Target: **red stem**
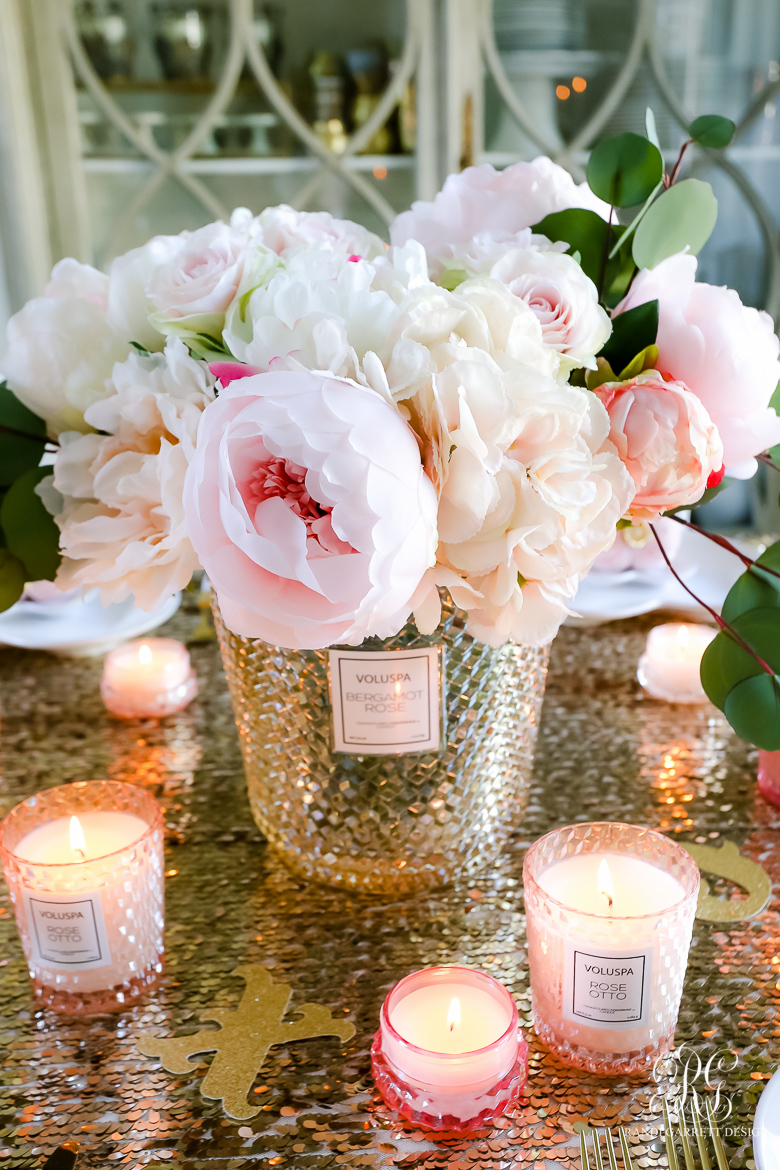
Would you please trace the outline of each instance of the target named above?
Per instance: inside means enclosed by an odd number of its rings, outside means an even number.
[[[692,144],[693,140],[689,138],[682,146],[676,163],[669,179],[669,188],[675,183],[680,170],[684,154],[688,146]]]
[[[672,515],[667,517],[702,535],[738,558],[748,570],[755,567],[762,572],[780,578],[780,572],[760,563],[743,553],[726,538],[718,534],[709,532],[677,515]]]
[[[655,527],[651,522],[649,526],[655,539],[665,563],[674,577],[683,588],[694,600],[711,615],[720,630],[730,635],[762,668],[765,672],[774,678],[774,672],[762,658],[748,645],[731,624],[727,622],[710,606],[699,597],[688,587],[674,568],[658,535]]]

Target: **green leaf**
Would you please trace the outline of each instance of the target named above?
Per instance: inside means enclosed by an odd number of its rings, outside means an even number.
[[[723,712],[728,695],[736,684],[763,671],[755,659],[728,634],[721,630],[705,650],[701,662],[700,674],[703,687],[710,701]]]
[[[674,185],[658,197],[650,207],[634,233],[632,251],[633,259],[639,268],[652,268],[668,257],[684,251],[697,255],[713,231],[717,217],[717,200],[709,183],[696,179],[688,179]]]
[[[531,228],[533,232],[544,235],[552,241],[563,241],[568,244],[570,254],[579,253],[581,268],[598,287],[605,249],[609,249],[611,243],[621,237],[626,229],[620,225],[613,224],[611,229],[599,215],[591,210],[578,208],[552,213]],[[615,304],[623,296],[634,269],[634,263],[628,246],[620,248],[617,253],[606,265],[604,285],[604,299],[607,304]]]
[[[46,425],[44,420],[29,410],[3,382],[0,386],[0,424],[20,432],[26,435],[46,439]]]
[[[585,369],[585,385],[587,389],[593,391],[605,383],[618,381],[618,378],[608,361],[602,357],[597,357],[597,371]]]
[[[723,149],[730,144],[734,136],[736,129],[735,123],[729,119],[718,115],[703,115],[694,120],[689,129],[689,133],[692,140],[703,147],[715,149]]]
[[[780,750],[780,681],[775,675],[761,674],[743,681],[732,689],[725,702],[724,713],[730,724],[741,738],[764,750],[771,751]]]
[[[58,570],[61,558],[59,547],[59,530],[54,520],[35,491],[37,484],[51,472],[51,468],[37,468],[25,473],[12,484],[5,496],[0,507],[0,520],[9,550],[23,563],[27,581],[53,580]]]
[[[24,590],[25,582],[25,573],[23,564],[12,554],[5,549],[0,549],[0,612],[10,608],[19,598]]]
[[[623,371],[635,357],[649,347],[655,344],[658,330],[658,300],[652,300],[622,313],[613,318],[611,334],[599,355],[605,357],[614,370]]]
[[[727,595],[722,608],[722,616],[729,624],[748,611],[760,608],[780,606],[780,578],[762,572],[754,566],[740,576]]]
[[[448,268],[443,273],[438,282],[440,286],[450,291],[454,291],[458,286],[468,279],[468,274],[465,269],[459,268]]]
[[[663,160],[658,148],[642,136],[630,132],[604,139],[593,149],[588,162],[586,175],[590,188],[599,198],[616,207],[632,207],[644,202],[663,176]]]
[[[651,344],[646,347],[632,359],[630,363],[619,373],[619,381],[627,381],[637,377],[640,374],[647,370],[655,368],[659,354],[659,350],[657,344]]]
[[[652,109],[648,106],[646,109],[645,117],[646,135],[649,141],[660,150],[660,143],[657,132],[655,115]]]

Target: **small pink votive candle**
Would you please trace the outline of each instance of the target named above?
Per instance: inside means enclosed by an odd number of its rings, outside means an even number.
[[[534,1025],[537,1034],[563,1061],[602,1075],[645,1072],[672,1046],[686,969],[700,882],[698,867],[683,847],[654,831],[630,825],[606,823],[576,824],[551,832],[534,843],[526,855],[523,874]]]
[[[759,749],[758,783],[759,789],[766,800],[775,805],[780,806],[780,751],[767,751]]]
[[[161,638],[131,640],[109,652],[105,661],[100,691],[107,709],[114,714],[124,718],[159,717],[181,710],[189,704],[197,693],[197,682],[186,647],[175,639]]]
[[[649,632],[645,650],[639,661],[637,675],[639,681],[645,690],[655,698],[676,703],[706,703],[708,699],[701,682],[700,673],[703,654],[718,632],[714,627],[693,623],[666,623],[655,627]]]
[[[35,993],[41,1003],[58,1011],[93,1013],[121,1010],[154,985],[162,969],[164,910],[163,808],[144,789],[114,781],[75,782],[31,796],[11,811],[0,826],[0,855]]]
[[[401,980],[389,993],[381,1009],[379,1029],[372,1044],[372,1072],[379,1092],[390,1107],[416,1124],[429,1129],[467,1132],[477,1129],[504,1112],[516,1100],[527,1077],[527,1045],[518,1026],[518,1013],[513,997],[498,981],[479,971],[454,965],[425,969]]]

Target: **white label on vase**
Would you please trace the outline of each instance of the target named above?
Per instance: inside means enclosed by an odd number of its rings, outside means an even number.
[[[65,970],[89,970],[111,965],[111,959],[100,894],[96,892],[87,894],[58,895],[45,891],[38,894],[23,890],[33,956],[33,962]]]
[[[330,650],[330,692],[333,717],[334,751],[365,755],[399,754],[438,750],[441,742],[441,697],[443,684],[440,647],[423,649],[391,651]]]
[[[631,1027],[648,1023],[653,949],[606,953],[566,939],[565,958],[563,1015],[568,1020],[599,1028]]]

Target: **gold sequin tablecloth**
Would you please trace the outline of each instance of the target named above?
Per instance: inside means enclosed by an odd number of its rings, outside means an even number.
[[[658,1128],[661,1083],[604,1080],[567,1069],[530,1037],[531,1074],[523,1104],[494,1127],[468,1140],[429,1136],[397,1121],[377,1099],[369,1076],[369,1048],[385,992],[401,976],[426,965],[458,962],[481,967],[509,986],[526,1021],[530,1010],[521,877],[524,849],[539,835],[571,820],[630,820],[709,845],[730,839],[780,883],[780,810],[766,805],[756,790],[756,753],[738,740],[715,708],[666,705],[644,697],[635,679],[637,661],[654,616],[590,629],[563,629],[554,646],[532,791],[522,831],[498,871],[476,884],[397,901],[368,899],[300,883],[268,851],[251,819],[230,706],[215,641],[192,645],[201,695],[188,710],[162,721],[125,723],[106,714],[99,699],[100,660],[61,660],[42,654],[0,649],[0,813],[37,790],[72,780],[111,777],[148,787],[164,804],[168,831],[166,969],[162,985],[147,1001],[117,1016],[83,1020],[56,1016],[34,1005],[5,887],[0,885],[0,1167],[36,1168],[61,1141],[81,1143],[80,1168],[130,1167],[235,1170],[248,1166],[494,1168],[549,1165],[579,1167],[577,1127],[583,1123],[629,1126],[636,1166],[666,1166]],[[727,1054],[721,1078],[731,1105],[731,1166],[752,1168],[749,1128],[762,1084],[780,1062],[780,902],[775,894],[767,910],[753,920],[719,926],[697,921],[677,1036],[705,1061],[714,1053]],[[206,1063],[176,1079],[135,1049],[138,1035],[193,1028],[213,1006],[235,1008],[244,986],[234,970],[245,963],[262,963],[293,990],[292,1004],[314,1001],[356,1023],[355,1039],[320,1038],[272,1048],[252,1093],[262,1111],[250,1122],[235,1122],[197,1091]],[[188,639],[198,616],[183,609],[162,632]]]

